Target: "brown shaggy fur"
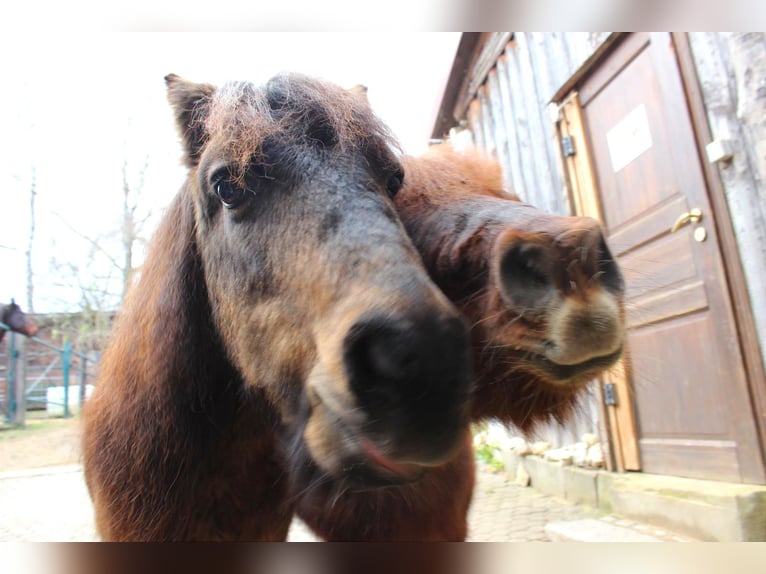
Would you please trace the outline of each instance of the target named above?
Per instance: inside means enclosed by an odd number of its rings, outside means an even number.
[[[476,153],[462,154],[445,145],[435,147],[422,157],[405,158],[405,185],[395,199],[396,207],[432,278],[469,319],[476,379],[472,420],[498,419],[525,432],[546,421],[564,422],[571,415],[588,381],[616,361],[621,351],[624,316],[622,305],[623,288],[621,276],[607,249],[597,223],[587,218],[546,215],[504,192],[499,164]],[[305,490],[297,503],[296,512],[320,535],[329,540],[464,540],[467,530],[467,513],[471,498],[475,473],[472,444],[467,439],[458,456],[446,465],[429,470],[420,482],[379,492],[341,492],[327,484]],[[564,366],[549,369],[549,364],[531,358],[551,331],[550,324],[557,321],[565,325],[559,346],[574,349],[584,358],[591,352],[598,355],[574,367]],[[531,277],[521,280],[511,271],[530,274],[523,264],[513,268],[518,247],[531,247],[539,259],[528,259],[535,269]],[[558,320],[562,309],[575,309]],[[591,348],[578,347],[580,340],[586,340]],[[546,287],[535,286],[539,274]]]
[[[398,482],[424,465],[442,462],[462,444],[467,427],[469,383],[468,330],[455,309],[429,279],[394,210],[390,195],[401,185],[400,164],[391,151],[394,143],[367,107],[336,86],[297,75],[278,76],[262,87],[236,82],[219,89],[169,75],[166,80],[189,168],[187,181],[166,212],[137,280],[123,305],[101,364],[99,383],[84,412],[84,467],[100,534],[106,540],[284,540],[292,517],[292,501],[287,497],[289,469],[315,467],[341,481],[360,485]]]
[[[316,534],[329,541],[408,542],[464,541],[467,535],[467,517],[475,481],[475,465],[471,433],[466,433],[462,446],[456,455],[448,463],[428,469],[419,480],[410,484],[374,489],[356,489],[327,477],[314,482],[294,481],[294,488],[299,490],[290,498],[296,502],[296,513]]]
[[[84,448],[86,477],[94,503],[99,531],[104,540],[137,540],[152,541],[236,539],[285,539],[292,511],[284,502],[287,482],[282,471],[283,463],[274,450],[277,417],[261,391],[243,389],[240,378],[226,359],[220,338],[211,320],[208,299],[194,238],[193,206],[178,194],[156,234],[137,287],[130,292],[115,325],[108,350],[102,360],[99,384],[84,413]]]

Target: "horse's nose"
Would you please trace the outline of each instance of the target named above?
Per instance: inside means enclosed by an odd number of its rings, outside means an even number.
[[[496,245],[498,284],[503,300],[541,328],[539,335],[545,345],[534,349],[558,365],[573,365],[583,363],[593,358],[610,356],[618,352],[623,342],[623,319],[620,311],[624,288],[623,279],[618,266],[607,245],[599,223],[590,218],[546,216],[535,221],[536,233],[511,230],[500,236]]]
[[[454,448],[466,416],[470,377],[467,330],[463,321],[457,317],[392,317],[388,315],[371,315],[358,320],[347,333],[344,342],[344,360],[352,392],[358,404],[367,413],[369,422],[365,427],[372,435],[383,436],[390,447],[388,454],[395,458],[425,464],[443,460]]]
[[[582,292],[600,287],[620,296],[624,289],[623,279],[618,266],[606,243],[600,224],[589,218],[551,218],[554,231],[550,232],[525,233],[509,232],[498,238],[499,266],[499,282],[504,293],[514,304],[533,308],[546,304],[554,288],[568,293],[577,290]],[[565,228],[560,227],[562,219],[568,222]]]

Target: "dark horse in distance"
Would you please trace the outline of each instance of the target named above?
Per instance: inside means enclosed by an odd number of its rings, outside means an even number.
[[[0,322],[8,326],[10,330],[30,337],[36,336],[38,329],[34,323],[21,309],[17,303],[12,299],[10,303],[5,305],[0,306]],[[6,330],[0,328],[0,342],[4,338]]]

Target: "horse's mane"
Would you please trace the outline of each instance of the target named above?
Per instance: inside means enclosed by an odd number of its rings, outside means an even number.
[[[519,199],[515,195],[505,189],[501,167],[498,161],[480,150],[472,149],[458,151],[449,142],[432,146],[423,154],[417,157],[405,157],[403,161],[405,168],[405,183],[416,182],[419,194],[430,198],[436,203],[477,194],[507,199]]]
[[[110,344],[102,359],[100,379],[102,385],[110,379],[110,392],[96,395],[86,404],[88,429],[100,419],[101,431],[84,433],[86,460],[90,470],[86,477],[92,485],[95,473],[102,474],[95,484],[111,492],[124,524],[142,523],[141,513],[151,509],[154,514],[149,522],[161,533],[175,532],[182,539],[189,525],[181,522],[171,525],[166,521],[178,520],[167,510],[187,507],[200,465],[223,464],[218,445],[237,423],[241,412],[254,408],[249,424],[253,429],[270,428],[274,422],[266,401],[242,400],[244,391],[237,374],[229,362],[212,321],[211,310],[194,234],[194,214],[188,190],[184,189],[176,196],[154,237],[140,276],[129,292],[110,336]],[[136,499],[135,485],[150,474],[154,483],[166,486],[152,493],[159,498],[149,501]],[[156,534],[145,530],[139,535],[150,540]],[[122,464],[125,459],[133,462],[128,468]]]

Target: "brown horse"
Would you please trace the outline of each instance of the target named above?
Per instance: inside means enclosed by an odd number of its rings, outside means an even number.
[[[284,540],[292,517],[292,503],[286,498],[287,465],[316,467],[343,484],[386,485],[410,481],[453,456],[467,430],[470,366],[466,322],[428,277],[395,212],[391,198],[402,186],[402,166],[390,149],[396,144],[362,99],[331,84],[297,75],[281,75],[259,88],[248,83],[230,83],[218,88],[168,75],[165,80],[185,150],[188,178],[164,216],[137,281],[124,303],[103,358],[99,383],[84,412],[84,466],[101,536],[109,540]],[[282,422],[290,428],[287,460],[276,446]]]
[[[35,336],[38,330],[37,326],[34,323],[21,309],[12,298],[10,303],[0,307],[0,322],[6,325],[12,331],[31,337]],[[6,329],[0,329],[0,341],[2,341],[5,335]]]
[[[405,159],[405,184],[395,200],[398,212],[434,280],[463,313],[471,325],[471,344],[477,383],[473,395],[472,421],[496,419],[526,432],[545,421],[567,421],[589,381],[620,358],[624,337],[623,280],[606,244],[599,224],[590,218],[549,216],[504,192],[499,164],[475,154],[459,154],[446,145],[434,147],[422,157]],[[330,540],[464,540],[467,533],[467,514],[474,484],[473,448],[468,436],[459,454],[446,464],[428,471],[420,482],[379,491],[353,492],[330,480],[312,485],[298,484],[297,514],[320,536]]]

